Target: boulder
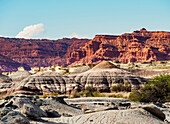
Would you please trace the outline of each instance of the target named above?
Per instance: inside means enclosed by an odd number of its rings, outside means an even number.
[[[33,104],[23,104],[23,107],[21,109],[21,113],[25,114],[28,118],[35,120],[37,120],[41,118],[42,117],[44,117],[48,115],[43,111],[37,106],[36,106]]]
[[[140,107],[149,112],[160,119],[164,121],[165,119],[165,114],[157,107],[153,105],[144,105]]]
[[[83,114],[83,113],[80,108],[75,107],[62,103],[57,100],[57,101],[54,99],[44,99],[42,103],[43,103],[41,107],[40,105],[40,108],[48,112],[49,111],[53,110],[54,111],[58,113],[62,116],[73,116]]]
[[[49,118],[50,117],[60,117],[61,115],[56,111],[51,109],[47,109],[46,112]]]
[[[5,124],[29,124],[29,121],[25,116],[20,113],[16,111],[12,111],[10,112],[1,119],[2,122],[0,123]]]
[[[37,106],[31,102],[29,98],[24,98],[16,97],[12,99],[14,105],[18,106],[19,110],[20,108],[21,113],[25,114],[25,115],[31,119],[36,119],[34,120],[39,119],[41,118],[39,117],[47,116],[47,114],[41,109]]]

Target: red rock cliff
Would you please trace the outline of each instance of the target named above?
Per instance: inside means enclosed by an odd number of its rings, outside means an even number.
[[[1,54],[5,57],[7,57],[3,59],[9,59],[14,62],[12,63],[18,63],[15,65],[11,66],[10,62],[9,65],[9,67],[6,67],[6,63],[1,62],[0,68],[3,68],[0,70],[5,71],[10,71],[17,70],[17,67],[22,66],[26,67],[28,70],[30,67],[39,66],[49,66],[57,64],[66,64],[66,58],[70,57],[71,52],[75,49],[77,49],[85,45],[85,43],[89,41],[88,39],[81,39],[71,38],[73,39],[65,38],[57,40],[53,40],[41,39],[43,40],[37,39],[29,39],[9,38],[2,38],[1,36],[0,41],[0,50]],[[10,66],[11,70],[9,68]]]
[[[105,35],[96,35],[94,39],[85,44],[85,46],[79,49],[73,51],[70,58],[67,60],[68,64],[75,64],[81,62],[90,62],[88,63],[94,62],[98,62],[102,60],[119,60],[126,63],[130,61],[133,62],[155,61],[160,60],[170,60],[170,32],[158,31],[148,31],[144,28],[138,31],[134,31],[133,33],[126,34],[123,34],[119,36]]]
[[[158,31],[148,31],[144,28],[138,31],[134,31],[133,33],[126,33],[119,36],[109,35],[97,35],[91,40],[85,39],[81,39],[71,38],[73,39],[65,38],[57,40],[37,39],[31,39],[9,38],[4,38],[0,37],[0,61],[1,59],[0,66],[1,71],[10,71],[17,70],[17,67],[22,66],[28,68],[35,66],[48,66],[58,64],[74,64],[82,62],[89,62],[89,63],[93,62],[97,63],[103,60],[119,60],[123,62],[130,62],[128,61],[135,62],[151,61],[162,60],[170,60],[170,32]]]

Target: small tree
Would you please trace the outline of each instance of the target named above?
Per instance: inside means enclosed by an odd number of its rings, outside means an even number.
[[[167,75],[163,75],[157,76],[151,80],[147,81],[150,82],[138,91],[136,91],[131,94],[130,94],[129,98],[134,101],[147,102],[166,102],[166,101],[170,102],[170,76],[168,73]]]

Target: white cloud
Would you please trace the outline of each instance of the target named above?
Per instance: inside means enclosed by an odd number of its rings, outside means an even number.
[[[80,38],[78,39],[84,38],[88,38],[88,36],[84,35],[80,35],[74,32],[69,36],[67,37],[70,38]]]
[[[33,37],[38,35],[44,32],[45,31],[44,26],[45,25],[41,23],[39,24],[38,24],[27,26],[20,32],[14,37],[19,38],[24,38],[28,39],[33,38]]]

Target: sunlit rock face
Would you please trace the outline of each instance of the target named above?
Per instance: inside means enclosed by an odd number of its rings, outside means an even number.
[[[84,46],[84,44],[90,40],[86,39],[82,39],[72,38],[73,39],[65,38],[57,40],[37,39],[31,39],[11,38],[6,38],[0,37],[0,54],[1,52],[0,59],[0,71],[17,71],[18,66],[19,67],[23,67],[27,70],[30,70],[31,67],[44,67],[59,64],[63,65],[66,64],[68,58],[74,49],[77,49],[83,46]]]
[[[132,33],[127,33],[120,35],[96,35],[92,40],[72,38],[73,39],[65,38],[57,40],[37,39],[32,39],[10,38],[6,38],[0,37],[0,61],[0,71],[17,71],[17,67],[24,67],[27,71],[32,67],[44,67],[58,64],[63,65],[73,65],[79,63],[96,63],[100,62],[104,60],[118,60],[123,63],[132,62],[139,62],[163,60],[170,60],[170,45],[169,47],[170,39],[170,32],[158,31],[148,31],[143,28],[140,30],[135,31]]]
[[[119,68],[110,62],[108,61],[104,61],[102,62],[91,69],[85,72],[81,73],[76,76],[75,77],[76,82],[78,82],[84,86],[85,87],[91,86],[97,88],[97,90],[102,91],[110,91],[110,88],[114,85],[116,85],[122,83],[124,84],[128,84],[132,86],[132,89],[138,89],[140,85],[144,85],[145,82],[146,84],[146,80],[143,78],[137,76],[125,70]]]
[[[138,31],[134,31],[133,33],[126,33],[119,36],[109,35],[96,35],[92,40],[85,44],[85,46],[79,49],[74,50],[71,55],[71,56],[68,60],[68,64],[74,64],[84,62],[90,63],[95,62],[100,62],[103,60],[118,60],[124,62],[122,63],[133,62],[138,62],[164,60],[170,60],[170,45],[169,47],[170,39],[170,32],[158,31],[148,31],[144,28],[142,28],[142,29]]]

